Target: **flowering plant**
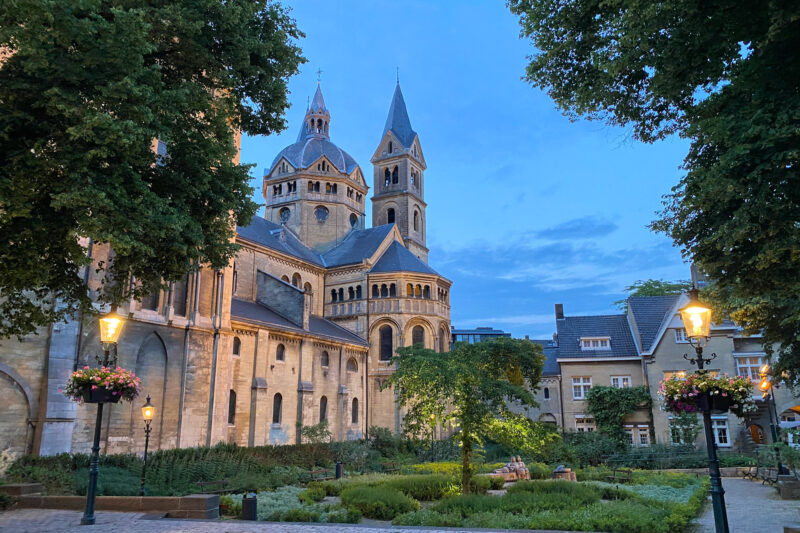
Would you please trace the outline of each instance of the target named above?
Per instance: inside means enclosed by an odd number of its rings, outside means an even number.
[[[125,401],[131,401],[138,396],[140,380],[134,373],[119,367],[113,368],[104,366],[97,368],[86,366],[72,373],[63,391],[65,395],[78,402],[82,401],[85,392],[101,388],[111,392],[112,396],[118,396]]]
[[[679,414],[685,412],[690,413],[702,411],[699,402],[704,395],[710,400],[716,398],[727,398],[730,403],[730,411],[740,418],[746,414],[757,410],[752,394],[753,383],[750,378],[741,376],[731,377],[726,374],[718,377],[713,377],[704,371],[688,375],[685,379],[674,377],[661,381],[658,394],[664,408],[668,411]]]

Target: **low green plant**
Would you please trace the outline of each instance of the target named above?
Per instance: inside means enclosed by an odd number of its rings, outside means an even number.
[[[305,508],[293,508],[285,511],[281,516],[280,521],[289,522],[319,522],[321,518],[321,513],[315,509]]]
[[[326,506],[325,512],[321,517],[324,522],[331,523],[360,523],[362,516],[361,512],[356,509],[343,506]]]
[[[392,522],[393,525],[414,526],[447,527],[462,527],[463,519],[460,514],[444,514],[427,509],[422,510],[400,514],[395,517]]]
[[[526,515],[518,515],[500,511],[490,511],[477,513],[466,518],[462,522],[462,526],[470,528],[512,529],[527,529],[531,519]]]
[[[326,495],[326,489],[318,483],[312,484],[313,482],[307,485],[306,489],[298,494],[299,502],[311,504],[322,501]]]
[[[115,466],[108,466],[100,468],[97,480],[97,494],[105,496],[138,496],[140,491],[140,474]],[[73,477],[73,489],[74,493],[81,496],[86,495],[88,489],[89,477],[88,469],[84,470],[82,469],[74,472]]]
[[[235,499],[229,495],[221,495],[219,505],[220,514],[224,516],[230,516],[237,517],[241,515],[242,507],[241,499]]]
[[[504,478],[502,477],[489,477],[490,481],[490,488],[493,490],[499,490],[503,488],[506,482]]]
[[[12,507],[16,503],[17,499],[10,495],[0,492],[0,511],[6,510]]]
[[[552,473],[552,469],[548,465],[543,463],[534,462],[532,463],[527,463],[526,466],[528,468],[530,475],[530,479],[535,480],[545,479],[549,479]]]
[[[361,486],[344,489],[341,493],[341,502],[346,506],[358,509],[365,517],[382,520],[392,520],[396,515],[419,509],[419,502],[398,490],[383,486],[374,487]]]

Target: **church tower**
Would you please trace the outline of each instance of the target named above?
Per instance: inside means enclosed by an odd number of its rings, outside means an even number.
[[[396,224],[408,249],[427,264],[428,250],[426,246],[426,204],[424,200],[424,173],[426,166],[417,134],[412,128],[399,83],[396,86],[380,142],[371,160],[374,168],[374,194],[372,198],[372,213],[373,227],[389,223]]]
[[[307,111],[297,141],[280,152],[265,173],[263,185],[263,195],[266,201],[265,219],[284,226],[294,232],[305,245],[321,253],[340,243],[352,230],[364,228],[365,201],[368,188],[359,166],[351,156],[331,141],[329,132],[331,116],[318,85],[313,99]]]

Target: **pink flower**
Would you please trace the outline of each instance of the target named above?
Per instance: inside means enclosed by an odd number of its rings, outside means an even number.
[[[98,387],[96,385],[92,385],[91,389],[94,390],[96,390]]]

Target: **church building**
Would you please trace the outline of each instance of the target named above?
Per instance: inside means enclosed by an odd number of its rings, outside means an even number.
[[[151,449],[208,445],[223,441],[249,446],[300,442],[300,427],[326,421],[335,440],[362,438],[370,425],[402,430],[402,414],[390,389],[380,389],[393,370],[390,360],[399,346],[420,345],[441,352],[450,350],[450,281],[429,267],[424,189],[426,165],[419,138],[412,127],[399,84],[395,88],[386,121],[371,161],[373,168],[372,227],[366,227],[367,182],[357,161],[331,141],[332,116],[318,86],[295,142],[277,154],[263,176],[264,216],[255,216],[249,225],[236,227],[237,257],[224,270],[201,270],[140,301],[131,300],[118,309],[127,319],[119,342],[117,363],[142,377],[141,399],[131,403],[107,404],[100,443],[105,453],[140,452],[145,441],[138,409],[148,394],[158,409],[150,440]],[[91,406],[74,404],[60,392],[74,368],[94,363],[100,351],[96,318],[76,319],[65,324],[56,324],[20,341],[11,338],[0,345],[0,399],[6,407],[0,414],[0,434],[10,437],[0,442],[0,467],[21,453],[89,452],[96,410]],[[108,247],[86,246],[95,264],[108,258]],[[85,275],[90,291],[100,283],[91,267]]]

